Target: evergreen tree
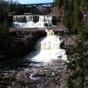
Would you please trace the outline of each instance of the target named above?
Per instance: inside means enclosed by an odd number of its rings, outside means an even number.
[[[24,11],[22,7],[18,4],[19,5],[15,5],[14,10],[15,10],[18,15],[19,13],[19,15],[24,13]]]
[[[73,3],[74,9],[78,8],[80,5],[80,0],[74,0]]]
[[[81,10],[86,11],[88,10],[88,0],[81,0]]]
[[[0,2],[0,23],[3,23],[4,15],[2,5]]]
[[[62,5],[63,7],[63,0],[55,0],[55,4],[58,8],[59,10]]]
[[[80,9],[80,0],[64,0],[64,7],[65,13],[64,14],[63,23],[67,28],[72,29],[73,32],[76,33],[77,33],[77,30],[80,25],[81,27],[81,23],[82,15]]]
[[[16,4],[10,4],[9,7],[9,11],[12,11],[10,12],[15,11],[15,8]]]
[[[0,24],[0,48],[1,46],[0,50],[0,54],[1,54],[5,55],[9,45],[10,41],[9,29],[9,25],[6,19],[5,18],[4,24]]]
[[[63,24],[68,28],[70,28],[70,17],[69,16],[70,12],[68,11],[66,12],[65,13],[63,19]]]
[[[9,31],[9,25],[7,19],[5,18],[3,26],[3,34],[8,35]]]
[[[68,0],[63,0],[63,2],[64,10],[67,11],[68,7]]]
[[[64,2],[65,6],[64,4],[65,11],[63,19],[63,23],[67,28],[71,29],[73,24],[73,1],[69,1],[67,4],[67,0],[65,0]],[[66,4],[65,5],[65,3],[66,3]]]
[[[86,38],[86,37],[85,33],[84,28],[81,27],[77,30],[79,30],[78,33],[78,40],[75,47],[74,48],[74,53],[75,51],[74,56],[75,54],[74,58],[69,58],[68,61],[69,61],[67,65],[68,65],[68,69],[71,71],[69,71],[70,75],[68,79],[68,88],[88,88],[88,78],[87,80],[88,74],[88,46],[85,40]]]
[[[85,29],[88,34],[88,22],[85,26]]]
[[[77,1],[73,0],[71,1],[69,1],[68,4],[68,11],[69,9],[71,14],[70,15],[71,20],[70,18],[70,27],[74,33],[77,33],[79,31],[77,30],[80,25],[81,27],[82,14],[80,10],[80,0],[75,0]]]
[[[4,52],[4,41],[3,36],[4,38],[3,31],[3,24],[0,24],[0,54],[3,54]]]
[[[73,14],[74,18],[73,16],[74,21],[73,19],[74,23],[73,24],[73,32],[76,33],[79,31],[77,30],[79,26],[81,26],[82,14],[79,9],[79,8],[76,7],[74,10]]]

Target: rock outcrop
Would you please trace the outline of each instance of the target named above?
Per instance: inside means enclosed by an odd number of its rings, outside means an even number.
[[[46,35],[46,32],[44,30],[32,29],[22,29],[24,30],[20,29],[16,30],[18,29],[11,29],[10,34],[12,37],[11,44],[9,46],[9,52],[6,53],[6,58],[12,59],[15,58],[21,57],[26,55],[32,50],[34,46],[36,41],[40,38]]]
[[[5,72],[3,72],[1,73],[2,77],[0,77],[1,78],[0,81],[0,88],[66,88],[66,81],[68,77],[65,61],[59,60],[54,61],[50,63],[48,63],[45,65],[42,64],[44,63],[40,63],[28,61],[24,60],[24,64],[25,64],[29,67],[24,68],[20,68],[17,70],[12,70]]]

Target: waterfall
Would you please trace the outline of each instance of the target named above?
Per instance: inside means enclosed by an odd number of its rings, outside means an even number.
[[[43,28],[47,26],[45,25],[50,26],[52,25],[52,16],[40,16],[26,15],[17,15],[13,16],[13,18],[12,27],[19,28]],[[38,18],[39,16],[39,20]],[[35,21],[37,22],[34,22]]]
[[[67,56],[65,50],[60,48],[60,46],[63,41],[62,39],[61,41],[61,37],[54,34],[55,33],[51,30],[46,30],[47,34],[47,36],[39,39],[36,43],[34,49],[36,50],[32,52],[27,55],[27,59],[30,59],[34,61],[41,62],[50,62],[50,61],[58,59],[67,60]]]
[[[33,16],[31,15],[17,15],[13,16],[13,21],[16,22],[26,22],[33,21]]]
[[[49,25],[52,25],[52,16],[45,16],[45,21],[49,23]]]

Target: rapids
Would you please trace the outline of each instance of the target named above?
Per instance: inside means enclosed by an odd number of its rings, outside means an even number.
[[[42,38],[37,41],[34,47],[35,51],[34,51],[30,53],[26,56],[27,59],[31,59],[31,61],[40,62],[50,62],[57,59],[66,60],[67,60],[67,56],[65,50],[60,48],[60,46],[63,41],[62,39],[61,41],[61,37],[54,34],[55,33],[51,30],[46,30],[47,34],[47,36]]]

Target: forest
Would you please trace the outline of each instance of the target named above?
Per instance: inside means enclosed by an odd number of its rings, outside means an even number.
[[[87,76],[88,71],[87,66],[88,68],[88,46],[87,41],[88,43],[88,36],[87,38],[88,32],[88,17],[86,22],[83,21],[83,16],[84,14],[88,14],[88,1],[86,0],[55,0],[55,5],[59,7],[57,8],[60,9],[63,5],[64,7],[64,11],[63,24],[68,28],[77,36],[78,40],[77,39],[76,44],[77,45],[73,46],[73,50],[75,54],[74,59],[70,58],[68,58],[69,62],[67,63],[68,67],[68,68],[70,71],[69,75],[70,73],[70,75],[68,79],[67,86],[68,84],[68,88],[87,88],[88,86],[88,80],[87,78],[88,74]]]

